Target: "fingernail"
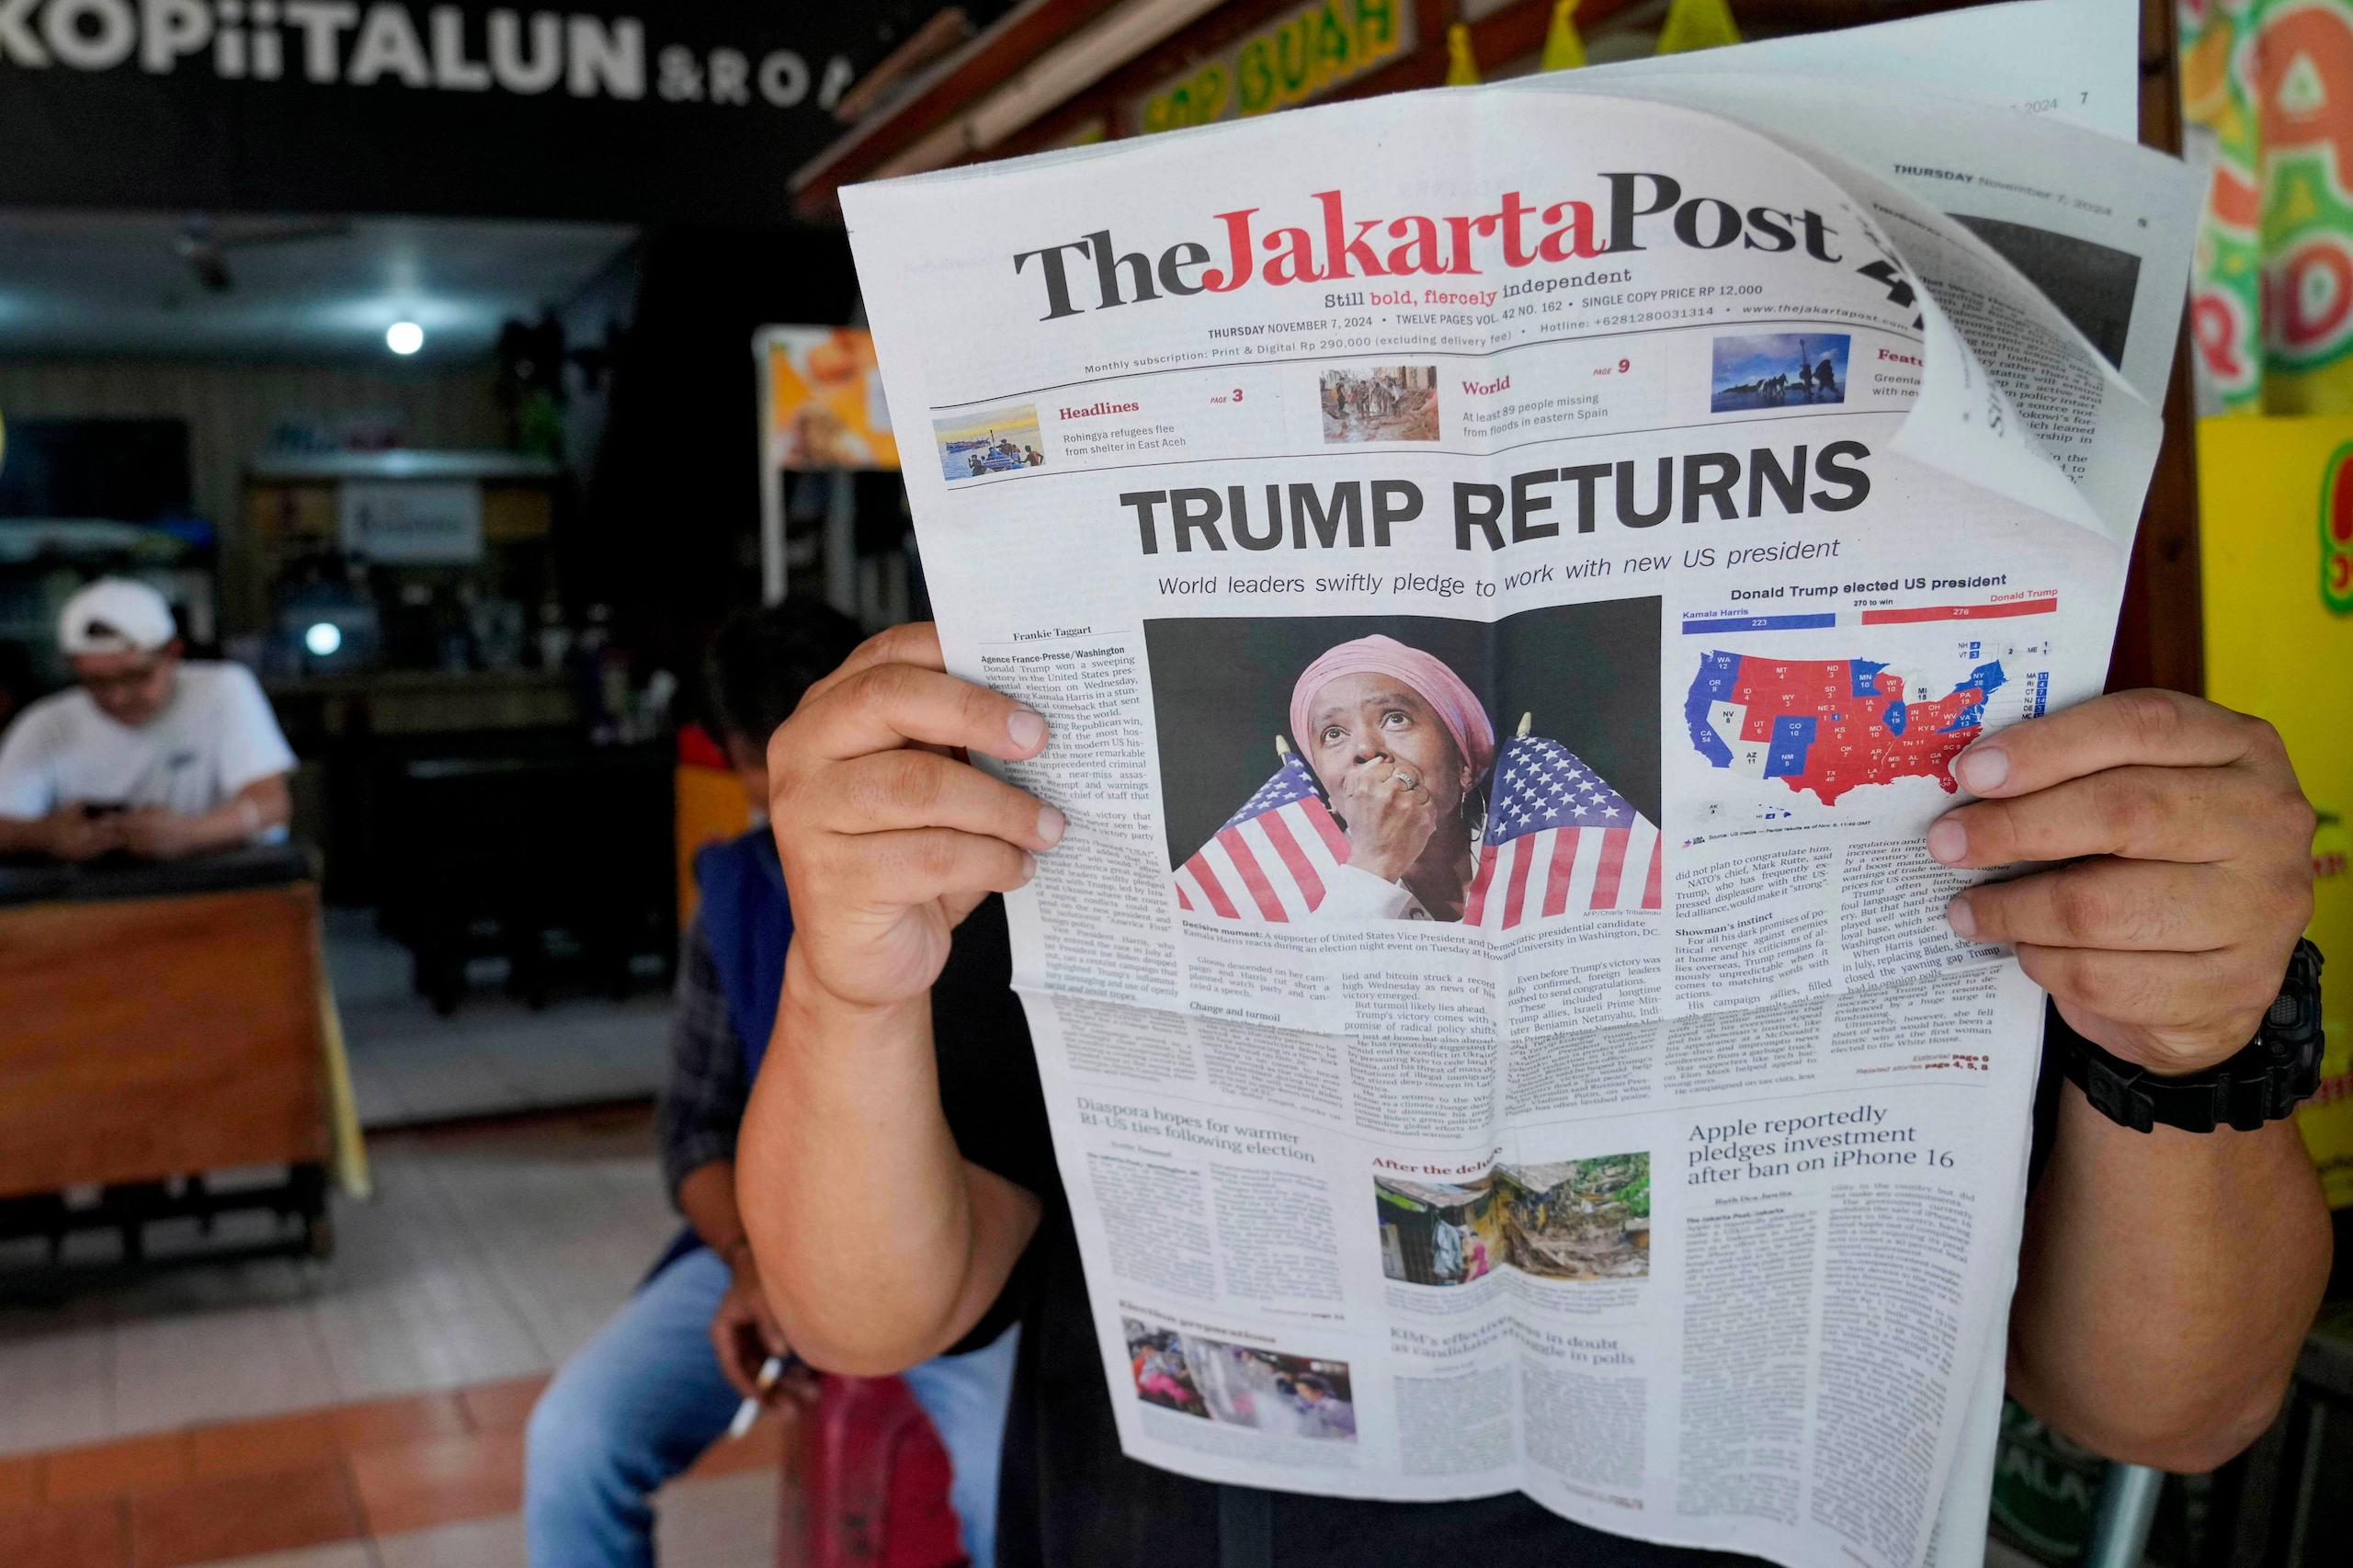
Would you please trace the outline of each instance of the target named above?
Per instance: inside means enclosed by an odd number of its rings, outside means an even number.
[[[1977,926],[1966,894],[1957,894],[1948,903],[1944,912],[1949,924],[1954,932],[1965,940],[1975,939]]]
[[[1024,885],[1034,880],[1038,867],[1038,859],[1034,854],[1025,851],[1023,858],[1023,872],[1021,881]]]
[[[1027,752],[1041,744],[1046,735],[1046,722],[1039,713],[1025,707],[1017,707],[1009,716],[1006,726],[1010,739],[1017,749]]]
[[[1045,805],[1040,812],[1037,824],[1037,835],[1049,849],[1058,844],[1063,836],[1067,824],[1065,815],[1052,805]]]
[[[1967,853],[1967,832],[1960,822],[1949,816],[1940,819],[1931,826],[1927,835],[1927,847],[1934,858],[1948,865],[1958,863]]]
[[[2008,761],[2006,752],[2000,747],[1982,743],[1963,752],[1956,763],[1956,771],[1961,784],[1974,793],[1983,794],[1999,787],[2007,776]]]

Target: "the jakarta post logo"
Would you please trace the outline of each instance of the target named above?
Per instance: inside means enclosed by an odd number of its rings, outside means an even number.
[[[2353,614],[2353,479],[2348,479],[2348,467],[2353,467],[2353,440],[2340,445],[2331,456],[2325,471],[2318,519],[2321,543],[2320,585],[2323,600],[2330,610],[2340,615]]]

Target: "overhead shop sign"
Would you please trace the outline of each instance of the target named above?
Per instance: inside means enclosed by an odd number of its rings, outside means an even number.
[[[0,0],[0,203],[761,222],[788,214],[784,176],[840,132],[828,111],[841,93],[932,7],[923,0],[858,6],[797,6],[749,0],[546,11],[473,4],[422,5],[350,0]]]
[[[1132,130],[1144,133],[1268,112],[1307,101],[1412,51],[1415,44],[1415,0],[1313,0],[1204,58],[1130,103],[1126,111]]]

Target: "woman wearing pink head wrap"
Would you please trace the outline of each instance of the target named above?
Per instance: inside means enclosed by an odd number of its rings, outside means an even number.
[[[1324,790],[1349,844],[1346,867],[1318,913],[1343,918],[1390,917],[1461,920],[1476,868],[1476,825],[1466,820],[1464,805],[1487,772],[1496,752],[1493,724],[1474,692],[1444,661],[1378,633],[1336,646],[1310,665],[1295,684],[1290,710],[1290,730]]]

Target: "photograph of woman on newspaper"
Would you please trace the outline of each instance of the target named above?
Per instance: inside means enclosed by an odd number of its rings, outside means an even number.
[[[1528,732],[1500,739],[1486,703],[1449,660],[1381,631],[1326,645],[1292,677],[1276,773],[1174,871],[1179,905],[1203,919],[1243,922],[1430,920],[1507,929],[1544,916],[1659,908],[1660,843],[1654,824],[1559,741]]]
[[[1377,633],[1333,647],[1302,672],[1292,694],[1289,722],[1347,839],[1347,856],[1329,880],[1318,913],[1331,919],[1399,918],[1461,919],[1477,869],[1481,812],[1471,811],[1495,756],[1495,730],[1475,692],[1442,660]]]

